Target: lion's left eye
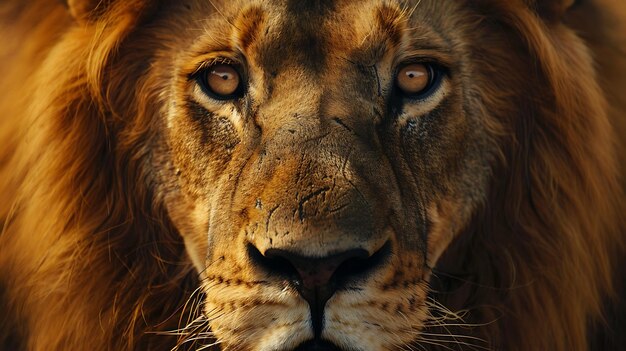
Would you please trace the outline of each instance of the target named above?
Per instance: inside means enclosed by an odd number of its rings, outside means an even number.
[[[240,74],[236,68],[228,64],[215,64],[200,73],[198,80],[205,92],[213,98],[220,100],[232,100],[241,97],[242,91],[242,79]]]
[[[395,79],[396,86],[403,95],[410,98],[426,98],[436,89],[441,75],[440,70],[432,64],[422,63],[412,63],[401,67],[397,73]]]

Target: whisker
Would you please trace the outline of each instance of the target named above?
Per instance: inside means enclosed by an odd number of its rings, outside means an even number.
[[[485,340],[481,338],[473,336],[467,335],[463,335],[459,334],[449,335],[433,333],[427,333],[421,332],[420,335],[432,336],[437,337],[449,337],[447,336],[463,339],[467,339],[479,341],[483,343],[487,344],[489,343]]]
[[[422,338],[418,338],[416,341],[416,342],[428,344],[444,348],[451,351],[455,351],[455,350],[443,344],[440,344],[436,342],[426,339]]]
[[[444,343],[439,345],[444,347],[444,344],[450,344],[461,346],[465,346],[475,350],[479,349],[484,350],[491,350],[488,348],[483,346],[477,345],[467,342],[455,340],[452,340],[432,339],[420,337],[418,340],[423,341],[442,343]]]
[[[494,323],[495,321],[488,322],[482,323],[439,323],[439,321],[432,320],[428,320],[424,325],[426,327],[441,327],[445,326],[452,327],[465,327],[469,329],[477,327],[482,327],[490,325]],[[428,323],[429,321],[433,321],[438,322],[432,324]],[[447,319],[442,318],[441,321],[445,321]]]
[[[209,348],[220,344],[223,341],[216,341],[216,342],[206,345],[203,346],[197,349],[197,351],[205,350]]]

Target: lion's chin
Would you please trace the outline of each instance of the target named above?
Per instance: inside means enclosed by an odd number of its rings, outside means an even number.
[[[332,343],[324,340],[314,339],[316,340],[311,340],[304,343],[297,347],[294,351],[341,351],[343,350]]]

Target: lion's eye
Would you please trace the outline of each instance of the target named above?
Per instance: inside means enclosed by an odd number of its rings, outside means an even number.
[[[200,83],[210,96],[219,100],[229,100],[238,98],[241,94],[242,79],[239,73],[233,66],[226,64],[217,64],[210,67],[203,72],[200,77]]]
[[[432,64],[414,63],[403,66],[398,72],[396,78],[396,83],[397,87],[405,96],[413,98],[421,98],[425,97],[434,90],[438,77],[438,72]]]

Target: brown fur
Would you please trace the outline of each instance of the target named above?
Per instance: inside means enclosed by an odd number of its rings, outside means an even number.
[[[234,349],[251,349],[273,337],[260,336],[272,315],[282,323],[288,313],[307,309],[294,293],[277,301],[276,282],[241,257],[244,240],[262,248],[300,240],[314,253],[325,250],[316,237],[278,236],[279,232],[345,233],[331,245],[354,245],[344,237],[355,227],[373,231],[367,243],[377,248],[387,235],[371,217],[385,217],[380,209],[406,210],[399,224],[419,215],[430,231],[415,256],[403,236],[391,235],[394,258],[372,278],[358,305],[341,294],[328,314],[337,324],[355,305],[363,313],[352,320],[356,341],[396,339],[398,349],[408,347],[436,349],[561,350],[617,350],[626,331],[620,271],[624,263],[624,203],[626,80],[626,8],[617,0],[584,1],[570,9],[568,2],[512,1],[424,1],[417,12],[388,1],[371,17],[365,5],[344,12],[325,1],[312,2],[298,11],[349,13],[333,20],[349,22],[352,18],[378,18],[374,31],[370,22],[330,32],[323,16],[295,17],[280,24],[324,34],[315,44],[294,30],[288,46],[271,47],[262,31],[276,20],[267,2],[259,1],[258,7],[218,1],[104,1],[69,1],[70,11],[56,0],[30,0],[16,4],[0,3],[0,112],[0,229],[0,316],[0,349],[13,350],[164,350],[194,348],[217,340]],[[418,184],[403,180],[388,188],[389,170],[412,156],[394,158],[404,149],[386,150],[385,157],[370,156],[373,145],[356,143],[357,156],[345,150],[342,138],[369,139],[374,128],[352,117],[358,114],[376,118],[363,101],[352,103],[362,87],[344,77],[367,76],[364,63],[355,72],[344,57],[367,63],[374,58],[389,62],[382,48],[404,49],[411,18],[431,24],[437,34],[415,39],[436,47],[450,45],[452,54],[440,54],[442,62],[465,54],[448,92],[453,102],[443,101],[446,116],[467,115],[468,124],[450,121],[440,144],[425,151],[446,154],[402,167],[420,175]],[[257,145],[246,144],[257,132],[243,118],[220,125],[211,118],[225,112],[187,103],[187,76],[213,51],[233,52],[236,45],[248,55],[251,74],[266,73],[254,92],[256,105],[238,107],[238,111],[255,110],[254,125],[263,131],[266,151],[282,162],[263,161]],[[330,137],[311,134],[317,125],[295,119],[319,115],[336,117]],[[327,190],[327,180],[341,159],[351,176],[336,185],[343,192]],[[325,212],[328,206],[350,199],[342,218]],[[379,322],[380,315],[388,319],[380,329],[364,329],[358,318]],[[236,181],[223,181],[236,162],[243,162]],[[304,167],[296,159],[337,161]],[[179,117],[168,130],[165,110]],[[382,170],[357,174],[380,160]],[[293,180],[295,173],[305,173],[306,186]],[[360,47],[364,36],[381,46]],[[255,212],[252,205],[262,196],[263,212]],[[292,332],[294,347],[305,332]],[[293,62],[309,63],[315,75]],[[376,71],[379,85],[391,79]],[[220,140],[207,136],[207,131],[219,130]],[[431,188],[434,195],[415,193]],[[255,165],[259,173],[244,173]],[[331,50],[344,56],[325,56]]]

